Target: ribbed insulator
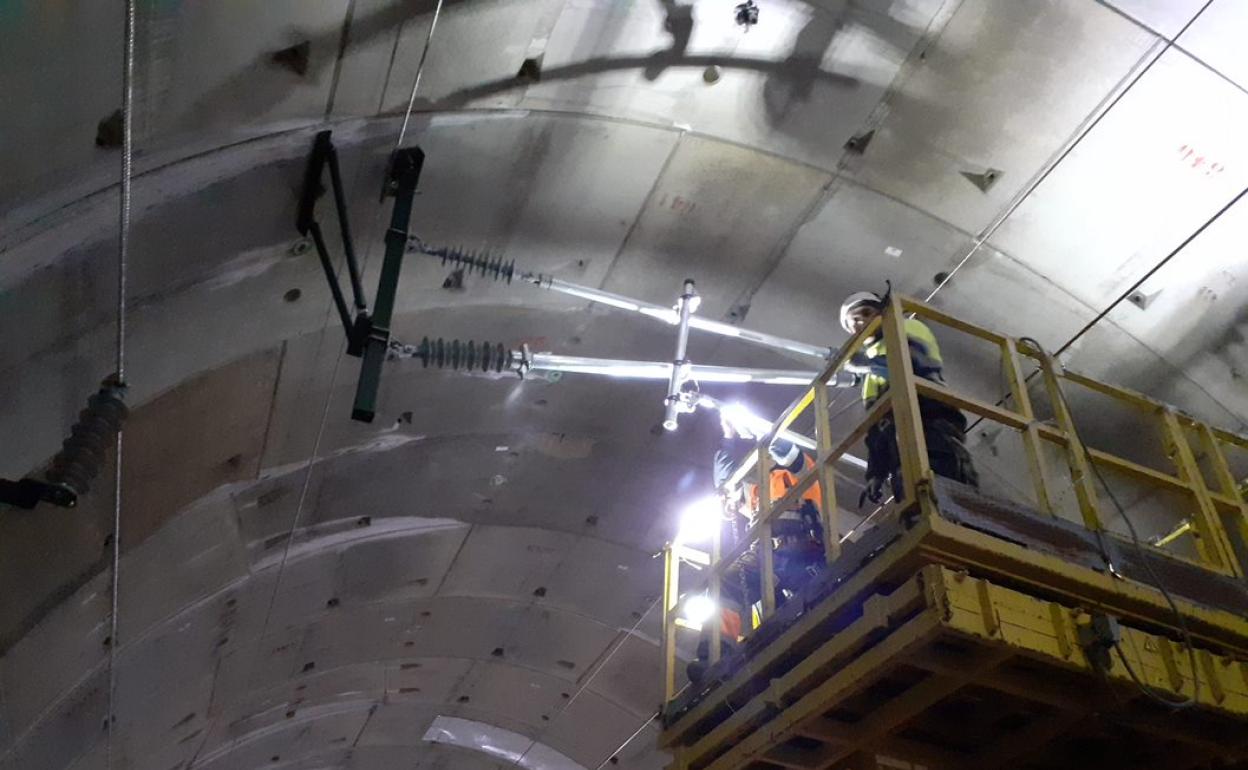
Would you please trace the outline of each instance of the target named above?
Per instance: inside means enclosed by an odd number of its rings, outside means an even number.
[[[90,397],[86,408],[80,412],[79,419],[72,429],[71,434],[63,443],[62,448],[54,458],[46,477],[51,483],[64,485],[81,496],[89,491],[91,481],[97,476],[104,462],[106,454],[128,413],[124,400],[125,388],[110,380],[103,383],[99,391]]]
[[[445,369],[502,373],[509,369],[513,359],[513,353],[503,345],[484,342],[449,340],[440,338],[432,339],[425,337],[416,348],[413,357],[420,359],[425,367],[432,366]]]
[[[486,250],[467,250],[462,247],[430,247],[418,243],[417,248],[427,255],[441,258],[443,265],[451,264],[465,268],[469,272],[475,272],[480,275],[511,283],[515,270],[514,261],[507,261],[501,256],[497,256]]]

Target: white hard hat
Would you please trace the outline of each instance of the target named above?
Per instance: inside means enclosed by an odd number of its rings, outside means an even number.
[[[845,331],[851,334],[854,332],[849,314],[854,310],[868,304],[879,309],[882,303],[881,297],[873,292],[856,292],[845,299],[840,310],[840,322]]]

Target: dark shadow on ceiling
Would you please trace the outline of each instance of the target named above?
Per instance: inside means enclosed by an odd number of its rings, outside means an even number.
[[[671,62],[677,62],[686,54],[694,27],[693,6],[678,3],[673,0],[659,0],[666,13],[663,29],[673,37],[672,44],[667,50],[653,54],[651,63],[643,69],[643,77],[650,82],[658,79]]]

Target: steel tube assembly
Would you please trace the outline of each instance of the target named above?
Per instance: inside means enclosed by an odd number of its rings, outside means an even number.
[[[511,283],[513,278],[539,287],[624,310],[641,314],[672,325],[680,324],[680,316],[677,309],[574,283],[535,272],[516,271],[515,264],[486,252],[473,252],[454,247],[437,248],[426,246],[413,237],[410,249],[441,260],[445,264],[453,264],[487,277]],[[743,328],[726,323],[692,315],[689,320],[689,328],[721,336],[739,339],[759,346],[825,360],[834,353],[834,349]]]
[[[694,283],[691,279],[686,279],[677,305],[678,319],[675,355],[670,370],[668,389],[665,399],[665,416],[663,422],[664,429],[671,431],[676,429],[681,408],[681,391],[683,384],[688,377],[687,370],[689,363],[686,358],[689,327],[690,320],[697,298]]]

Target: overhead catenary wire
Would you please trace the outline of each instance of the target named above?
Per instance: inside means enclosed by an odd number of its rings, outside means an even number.
[[[627,633],[622,634],[619,640],[598,663],[593,670],[567,700],[559,711],[558,715],[565,713],[594,680],[626,642],[635,634],[643,621],[659,604],[662,597],[657,597],[651,603],[645,612],[641,614]],[[519,766],[538,743],[538,739],[534,738],[524,752],[513,762],[513,766]],[[639,733],[656,716],[650,716],[634,734],[618,749],[612,755],[620,750]],[[610,756],[598,767],[600,768],[606,764]]]
[[[1207,0],[1172,39],[1166,39],[1163,48],[1137,71],[1128,73],[1123,79],[1127,83],[1122,88],[1118,89],[1094,108],[1093,112],[1077,130],[1076,135],[1063,146],[1052,160],[1047,163],[976,238],[967,252],[926,297],[925,301],[930,302],[933,297],[950,282],[953,278],[1012,215],[1056,169],[1162,57],[1166,54],[1214,1]]]
[[[254,660],[258,662],[263,641],[270,623],[286,566],[288,562],[295,536],[299,529],[310,486],[313,469],[319,458],[335,386],[345,351],[345,345],[340,347],[332,369],[311,452],[306,464],[294,515],[286,535],[283,549],[257,641],[257,654]],[[401,148],[407,129],[435,28],[443,6],[443,0],[438,0],[414,78],[411,92],[392,156]],[[382,209],[379,207],[368,230],[368,239],[360,269],[365,270],[371,256],[373,242]],[[205,739],[188,764],[188,770],[197,766],[200,751],[207,745]],[[328,328],[334,314],[332,302],[322,326],[322,333]],[[340,220],[345,223],[346,219],[340,210]]]
[[[282,555],[260,635],[261,640],[267,631],[295,534],[298,530],[310,485],[312,469],[319,458],[319,453],[327,423],[334,387],[346,347],[340,349],[331,374],[329,387],[323,405],[310,457],[305,467],[305,473],[291,526],[287,534]],[[417,67],[403,121],[394,148],[395,153],[402,146],[434,33],[443,5],[443,0],[438,0]],[[371,255],[372,235],[375,231],[381,209],[379,208],[369,232],[370,236],[361,269],[365,269]],[[323,329],[329,325],[332,309],[327,315]],[[340,219],[345,223],[344,210],[339,210]]]
[[[414,78],[407,105],[394,151],[396,152],[400,149],[405,138],[413,108],[436,27],[439,20],[443,5],[443,0],[438,0],[430,24]]]
[[[613,751],[608,754],[593,770],[603,770],[611,761],[614,758],[637,738],[645,729],[650,723],[661,716],[661,711],[656,711],[655,713],[646,718],[636,730],[622,743]]]
[[[133,83],[136,28],[136,0],[126,0],[124,11],[122,86],[122,149],[120,165],[117,280],[116,287],[116,337],[115,378],[118,386],[124,386],[126,381],[126,297],[130,231],[133,164]],[[121,547],[123,440],[123,431],[119,424],[115,440],[114,483],[110,588],[109,636],[107,665],[108,671],[105,760],[107,770],[114,768],[114,734],[116,729],[117,651],[120,645],[119,635],[120,583],[119,578]]]

